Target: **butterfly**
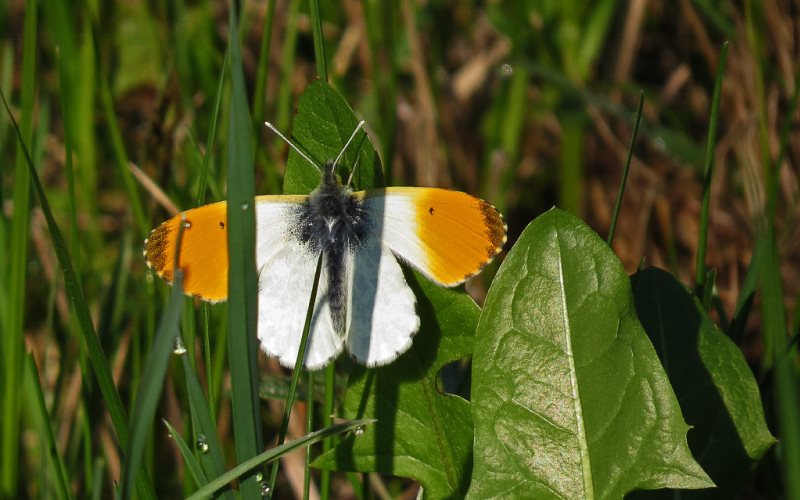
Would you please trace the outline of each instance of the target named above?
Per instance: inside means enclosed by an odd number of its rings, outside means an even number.
[[[259,275],[258,300],[258,337],[263,350],[288,367],[295,366],[318,262],[321,254],[322,263],[303,367],[310,370],[322,368],[345,348],[356,361],[370,367],[388,364],[409,349],[420,324],[415,297],[404,276],[400,261],[445,288],[459,285],[482,270],[499,253],[506,240],[506,227],[500,213],[490,203],[462,192],[436,188],[412,187],[391,187],[355,192],[339,181],[335,171],[340,157],[365,122],[360,122],[335,161],[327,162],[322,170],[320,185],[309,195],[264,195],[255,197],[256,264]],[[183,271],[183,292],[212,303],[226,300],[228,287],[227,204],[223,201],[188,210],[158,225],[143,243],[146,263],[158,276],[172,283],[178,238],[180,242],[178,267]],[[270,124],[266,124],[315,167],[316,163]]]

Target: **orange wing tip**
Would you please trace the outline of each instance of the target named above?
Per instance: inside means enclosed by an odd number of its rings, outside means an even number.
[[[146,265],[160,278],[166,281],[169,285],[173,284],[174,278],[177,226],[179,224],[191,224],[185,217],[185,212],[162,223],[151,231],[144,241],[143,254]],[[228,298],[217,291],[213,293],[203,293],[206,289],[198,289],[192,284],[189,269],[180,266],[184,273],[183,292],[190,296],[211,303],[218,303],[223,302]],[[187,235],[185,231],[183,244],[186,243]],[[188,230],[192,225],[184,225]],[[227,286],[223,289],[227,293]]]
[[[479,209],[483,217],[483,221],[486,229],[484,233],[487,239],[490,243],[486,248],[486,259],[481,263],[472,271],[467,273],[459,280],[442,284],[449,287],[454,287],[462,284],[481,273],[483,269],[491,263],[502,251],[503,247],[507,241],[507,226],[502,215],[495,206],[482,199],[478,198]]]
[[[170,260],[174,251],[169,248],[171,228],[169,226],[171,220],[168,220],[153,229],[144,242],[143,254],[147,266],[151,269],[161,278],[171,283],[173,279],[173,269],[174,265]]]

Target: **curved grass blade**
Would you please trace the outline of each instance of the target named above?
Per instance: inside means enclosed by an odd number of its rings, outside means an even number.
[[[0,471],[0,496],[15,497],[18,483],[20,421],[19,414],[21,400],[20,381],[23,374],[23,363],[24,343],[23,336],[27,274],[27,259],[30,225],[30,179],[26,172],[25,157],[22,152],[24,140],[18,128],[19,139],[14,170],[13,202],[15,208],[11,226],[9,259],[3,263],[9,266],[7,274],[9,280],[6,292],[9,303],[7,308],[8,316],[4,338],[2,377],[2,415],[0,425],[0,452],[4,458],[4,465]],[[21,96],[21,127],[27,140],[32,141],[36,83],[37,25],[37,2],[27,2],[24,15]]]
[[[198,486],[202,486],[208,482],[206,475],[202,468],[192,453],[190,448],[177,430],[165,419],[162,420],[167,429],[171,437],[175,440],[184,462]]]
[[[128,157],[118,122],[111,91],[107,75],[101,75],[99,85],[100,99],[105,117],[114,155],[115,163],[118,173],[122,180],[128,197],[128,203],[131,208],[139,234],[143,237],[150,231],[149,221],[145,214],[138,188],[128,165]],[[96,41],[97,37],[93,35]]]
[[[95,373],[102,396],[105,402],[120,445],[125,449],[129,442],[129,430],[126,414],[112,377],[110,367],[95,330],[85,297],[71,260],[66,242],[55,220],[47,198],[18,125],[12,114],[4,93],[0,90],[0,98],[11,121],[24,154],[30,176],[41,205],[53,243],[54,250],[63,273],[64,282],[68,297],[77,317],[93,369]],[[154,498],[153,489],[144,468],[137,477],[137,491],[141,498]]]
[[[696,260],[696,272],[695,283],[696,293],[703,295],[706,281],[706,267],[705,260],[707,243],[711,190],[711,184],[713,173],[714,151],[717,133],[719,117],[719,107],[729,43],[725,41],[722,46],[718,66],[711,107],[704,170],[703,194]]]
[[[132,498],[133,483],[132,478],[138,474],[141,465],[148,434],[151,429],[156,409],[163,387],[169,359],[173,352],[173,346],[180,333],[180,321],[185,297],[182,284],[183,272],[176,266],[170,298],[159,325],[158,330],[145,364],[134,411],[131,416],[131,437],[126,454],[126,462],[123,466],[121,489],[125,498]],[[177,240],[180,248],[180,231]]]
[[[190,496],[186,500],[197,500],[210,497],[215,492],[227,484],[251,471],[260,465],[277,459],[284,455],[302,447],[309,446],[327,437],[364,427],[376,421],[369,419],[362,419],[334,425],[309,434],[301,438],[289,442],[271,449],[243,462],[224,474],[214,479]]]
[[[311,321],[317,294],[322,262],[322,254],[319,255],[312,288],[307,310],[301,341],[292,376],[291,383],[287,397],[277,443],[279,446],[283,444],[288,430],[289,421],[293,404],[300,373],[302,372],[302,361],[305,357],[306,348],[311,326]],[[275,462],[271,470],[270,475],[269,485],[274,485],[276,481],[279,468],[279,462]],[[275,492],[273,488],[270,492]]]
[[[228,243],[229,266],[228,305],[228,351],[231,376],[231,393],[234,437],[237,462],[241,463],[257,454],[262,447],[259,402],[257,391],[257,309],[258,275],[256,268],[255,243],[254,163],[251,125],[244,80],[238,26],[236,2],[233,2],[229,17],[229,47],[231,79],[230,120],[228,139],[228,170],[227,175],[228,197],[227,213],[229,234]],[[259,486],[254,475],[242,479],[240,486],[243,495],[247,498],[260,496]]]
[[[613,212],[611,223],[607,239],[608,247],[612,246],[615,229],[623,197],[629,171],[632,159],[634,147],[637,137],[643,109],[644,92],[640,90],[640,97],[637,115],[632,135],[625,166]]]
[[[269,66],[269,58],[271,43],[271,39],[275,10],[275,6],[276,2],[268,2],[264,16],[261,37],[261,44],[259,50],[258,63],[254,90],[253,119],[253,130],[262,126],[266,111],[265,106],[265,97],[267,93],[267,73]]]
[[[770,221],[769,235],[761,271],[762,306],[764,337],[769,340],[771,351],[766,355],[771,359],[774,372],[774,394],[773,398],[778,424],[778,437],[781,444],[779,456],[785,481],[785,498],[800,498],[800,477],[797,473],[800,468],[800,430],[797,425],[800,420],[800,385],[795,364],[795,357],[786,355],[789,343],[784,304],[784,295],[781,274],[780,259],[773,227],[774,221]]]
[[[40,431],[40,438],[45,441],[49,461],[49,465],[46,470],[47,475],[54,474],[59,498],[66,499],[72,498],[70,493],[65,464],[58,450],[52,419],[47,409],[35,360],[32,354],[28,353],[26,357],[26,370],[24,380],[25,391],[28,396],[26,400],[30,407]]]
[[[192,368],[187,356],[182,356],[182,360],[189,403],[192,426],[196,437],[204,436],[208,450],[204,453],[200,449],[200,461],[204,470],[213,476],[222,474],[225,469],[225,463],[221,445],[211,413],[209,401],[205,398],[196,373]],[[207,480],[197,483],[201,487]]]
[[[207,178],[216,137],[216,133],[224,83],[224,78],[228,61],[228,51],[224,56],[215,96],[208,137],[206,143],[206,151],[204,156],[203,156],[197,193],[195,201],[197,206],[204,205],[205,199],[207,184]]]
[[[320,13],[318,0],[309,0],[310,17],[312,24],[312,29],[314,48],[316,67],[318,76],[321,80],[327,82],[328,80],[327,63],[325,47],[322,26],[322,21]]]

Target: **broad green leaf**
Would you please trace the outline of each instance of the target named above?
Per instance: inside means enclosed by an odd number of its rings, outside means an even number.
[[[367,472],[372,471],[412,478],[420,482],[429,498],[458,498],[464,496],[469,480],[472,439],[472,420],[469,403],[460,397],[439,392],[436,385],[437,373],[446,364],[471,354],[475,329],[480,308],[462,291],[441,288],[420,277],[407,273],[408,280],[417,295],[417,311],[421,319],[421,327],[410,350],[388,366],[375,369],[357,368],[351,373],[344,405],[344,416],[348,418],[375,418],[376,423],[359,436],[352,435],[314,461],[313,466],[325,469]]]
[[[692,452],[717,485],[717,489],[686,493],[688,497],[721,498],[733,497],[745,473],[775,442],[766,425],[760,394],[754,377],[741,351],[710,319],[697,299],[678,281],[667,272],[659,269],[649,269],[638,273],[632,278],[636,308],[642,324],[653,343],[678,397],[686,420],[692,427],[688,434],[688,441]]]
[[[292,134],[293,141],[321,167],[328,161],[334,160],[338,155],[358,124],[358,120],[352,110],[342,96],[325,82],[317,79],[299,96]],[[353,178],[353,189],[365,189],[371,187],[382,187],[384,183],[380,160],[365,131],[358,134],[345,153],[337,168],[337,173],[341,176],[343,183],[347,181],[351,169],[356,168]],[[318,186],[321,178],[321,171],[310,164],[291,149],[287,161],[284,182],[284,193],[289,194],[308,194]]]
[[[618,498],[635,489],[710,487],[714,485],[693,458],[686,443],[687,424],[654,349],[638,321],[628,278],[616,256],[587,225],[565,212],[553,209],[530,223],[502,264],[489,292],[476,335],[473,362],[474,470],[468,498]]]

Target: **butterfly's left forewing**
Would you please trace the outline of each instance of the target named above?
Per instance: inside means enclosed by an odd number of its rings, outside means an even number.
[[[228,274],[227,223],[227,202],[218,202],[185,211],[164,222],[154,229],[145,241],[144,254],[148,266],[160,277],[171,283],[174,276],[178,235],[181,234],[181,244],[179,254],[179,268],[184,272],[183,283],[184,292],[211,302],[223,301],[227,298]],[[179,229],[183,225],[182,233]]]
[[[374,227],[385,245],[404,261],[438,284],[446,286],[456,286],[476,274],[498,254],[506,240],[506,228],[501,215],[494,207],[485,201],[462,192],[433,188],[407,187],[394,187],[355,193],[364,200],[364,205],[375,219]]]
[[[147,264],[160,277],[171,283],[174,274],[179,227],[183,225],[179,255],[179,268],[184,272],[183,287],[185,293],[212,302],[225,301],[228,294],[228,248],[227,203],[223,201],[206,205],[185,211],[164,222],[153,230],[145,241],[144,254]],[[307,199],[303,196],[258,196],[256,200],[256,225],[257,253],[269,256],[288,242],[287,225],[291,223],[297,207]]]

